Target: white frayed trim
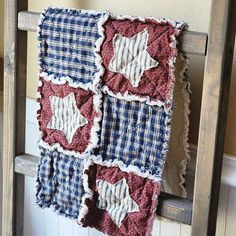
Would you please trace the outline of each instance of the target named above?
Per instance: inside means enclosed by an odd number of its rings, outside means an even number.
[[[99,54],[101,47],[101,46],[103,42],[105,37],[103,25],[107,20],[110,14],[106,13],[101,17],[100,18],[98,22],[98,32],[100,36],[100,38],[96,40],[95,47],[94,56],[95,54],[95,64],[99,70],[98,71],[95,75],[94,81],[93,83],[95,87],[99,87],[97,86],[99,85],[101,80],[101,76],[104,74],[105,70],[102,63],[103,63],[103,60],[100,54]]]
[[[52,145],[50,145],[41,138],[37,144],[53,152],[56,148],[59,152],[61,152],[67,155],[72,155],[76,157],[82,158],[86,158],[90,155],[92,150],[97,146],[99,140],[99,136],[98,132],[99,132],[101,128],[99,122],[101,121],[102,115],[101,107],[102,105],[102,95],[97,89],[95,94],[94,92],[93,99],[93,105],[97,114],[97,115],[94,119],[90,134],[91,136],[89,142],[90,142],[83,153],[80,153],[76,151],[65,150],[60,144],[61,143],[56,143]],[[40,115],[40,111],[42,108],[40,102],[41,95],[42,94],[38,93],[37,106],[38,106],[37,115],[37,119]],[[50,81],[49,80],[47,76],[47,73],[41,73],[41,74],[46,81]],[[44,84],[40,80],[39,84],[38,89]],[[53,83],[58,80],[51,80],[51,77],[50,80]]]
[[[177,29],[178,29],[182,30],[183,28],[188,26],[186,22],[182,21],[177,21],[169,19],[164,18],[152,17],[140,17],[128,15],[122,15],[110,13],[110,17],[114,19],[121,20],[127,19],[132,21],[137,20],[142,21],[140,22],[145,22],[147,20],[154,20],[158,23],[168,23],[173,27]]]
[[[151,174],[150,173],[147,169],[146,171],[141,171],[139,167],[132,165],[128,165],[128,166],[121,161],[117,160],[103,160],[101,156],[102,155],[97,155],[99,156],[94,156],[92,157],[95,164],[97,164],[108,167],[117,167],[122,171],[128,173],[133,173],[141,177],[150,179],[158,182],[161,181],[161,177],[155,176]],[[161,169],[160,172],[162,171]]]
[[[72,80],[69,76],[56,76],[53,74],[49,74],[45,72],[41,72],[39,75],[39,76],[44,78],[46,81],[50,81],[55,84],[60,85],[62,85],[68,83],[69,86],[75,88],[81,88],[87,91],[89,90],[95,93],[99,92],[98,91],[94,85],[88,84],[84,84],[80,82],[76,82]]]
[[[79,14],[92,14],[96,15],[98,14],[102,14],[105,12],[102,12],[90,9],[84,9],[68,8],[64,8],[60,6],[58,6],[50,5],[46,10],[50,9],[62,11],[64,13],[75,13],[75,12]]]
[[[79,212],[78,220],[77,223],[81,225],[83,225],[82,223],[82,219],[88,214],[88,210],[89,210],[86,204],[85,203],[86,199],[88,199],[92,200],[93,198],[94,193],[92,189],[89,188],[88,177],[88,176],[85,172],[89,170],[90,166],[94,165],[92,158],[88,158],[84,163],[84,168],[82,177],[83,181],[83,185],[85,193],[84,194],[82,198],[81,205],[82,206]]]
[[[174,64],[176,60],[177,52],[177,46],[176,48],[177,42],[176,37],[180,34],[182,30],[187,28],[187,23],[183,22],[184,21],[179,22],[172,20],[163,18],[149,17],[137,17],[126,15],[127,16],[117,15],[110,13],[110,18],[118,20],[121,20],[128,19],[132,21],[137,20],[144,22],[147,20],[154,20],[158,23],[167,23],[171,25],[171,26],[175,28],[175,32],[171,37],[170,47],[174,49],[176,51],[176,55],[169,58],[169,68],[172,81],[173,84],[175,80],[174,72],[175,70]],[[120,93],[115,93],[110,90],[107,86],[103,86],[102,89],[103,92],[108,94],[119,99],[124,99],[130,101],[137,101],[146,102],[146,104],[151,105],[164,106],[165,110],[169,110],[172,105],[173,97],[173,92],[174,86],[172,86],[172,88],[169,92],[169,98],[165,101],[163,102],[157,99],[152,99],[151,100],[149,96],[142,96],[130,94],[126,91],[123,95],[119,92]]]
[[[102,87],[102,91],[107,94],[113,97],[124,100],[129,101],[135,101],[146,102],[147,105],[151,105],[152,106],[156,105],[160,107],[164,107],[165,111],[167,111],[171,108],[172,104],[172,101],[168,99],[168,101],[164,102],[163,102],[159,100],[151,100],[149,96],[140,96],[132,94],[131,94],[127,91],[123,94],[119,93],[121,92],[115,93],[112,91],[111,91],[106,85]]]

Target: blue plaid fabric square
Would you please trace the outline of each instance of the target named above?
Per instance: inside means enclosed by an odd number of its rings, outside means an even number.
[[[95,60],[95,55],[94,51],[96,47],[96,42],[101,36],[98,31],[99,21],[101,17],[105,15],[105,13],[97,13],[83,10],[78,10],[54,8],[48,8],[42,17],[43,20],[39,26],[40,29],[38,38],[40,45],[39,61],[41,70],[49,74],[53,74],[59,81],[61,77],[69,76],[74,82],[89,85],[93,82],[95,73],[97,73],[99,69],[96,65]]]
[[[143,172],[147,173],[155,178],[160,178],[161,176],[170,138],[171,111],[164,111],[163,107],[154,106],[150,106],[143,102],[135,101],[128,101],[115,98],[107,95],[104,99],[103,108],[103,116],[100,149],[100,153],[104,162],[111,162],[121,161],[124,165],[126,167],[130,165],[137,167]]]
[[[57,151],[50,151],[41,147],[41,157],[40,162],[38,167],[38,171],[36,189],[36,202],[41,208],[48,207],[52,207],[57,213],[74,219],[78,218],[80,207],[81,209],[82,194],[83,196],[84,191],[82,179],[83,167],[83,160],[72,156],[65,155]]]

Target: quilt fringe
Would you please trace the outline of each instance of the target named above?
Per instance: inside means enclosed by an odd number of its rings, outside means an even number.
[[[191,92],[190,89],[190,84],[188,80],[186,81],[185,82],[186,77],[185,74],[188,69],[189,63],[189,62],[188,58],[183,54],[179,55],[184,58],[186,59],[185,65],[182,71],[179,72],[182,83],[182,93],[184,100],[184,120],[183,139],[183,143],[185,155],[185,159],[181,161],[181,167],[180,172],[181,170],[180,177],[180,181],[179,185],[182,191],[182,197],[186,197],[187,195],[186,189],[184,185],[186,180],[185,179],[186,172],[187,168],[187,164],[188,164],[191,158],[190,159],[189,146],[188,140],[189,126],[189,118],[190,110],[189,106],[190,102],[189,93]]]
[[[94,194],[93,190],[89,188],[88,179],[88,174],[87,176],[86,171],[88,171],[90,167],[90,166],[94,165],[94,160],[93,162],[92,158],[89,158],[84,164],[84,168],[82,177],[83,179],[83,185],[85,193],[82,198],[82,207],[81,207],[77,221],[78,224],[82,226],[83,226],[82,221],[83,218],[87,215],[89,210],[85,202],[87,198],[88,199],[93,200],[93,194]]]

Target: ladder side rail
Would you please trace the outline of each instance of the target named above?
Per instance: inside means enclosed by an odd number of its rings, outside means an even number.
[[[200,121],[196,172],[195,181],[192,222],[192,236],[211,236],[215,235],[220,186],[224,146],[225,131],[227,115],[228,101],[230,85],[236,26],[236,1],[232,0],[212,0],[211,16],[208,40],[208,46],[205,67]]]
[[[17,13],[28,9],[28,0],[5,0],[4,5],[4,93],[3,132],[4,136],[3,143],[3,192],[2,227],[2,235],[5,236],[13,236],[11,235],[23,236],[24,199],[24,176],[14,173],[15,156],[25,153],[25,107],[26,85],[27,47],[27,33],[17,30]]]

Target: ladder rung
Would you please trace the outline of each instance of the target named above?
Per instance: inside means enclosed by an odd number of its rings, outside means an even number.
[[[192,210],[192,201],[178,197],[169,194],[163,193],[161,193],[159,197],[159,202],[157,210],[157,214],[162,217],[163,217],[182,223],[187,224],[191,224]],[[15,172],[32,177],[35,177],[38,163],[39,159],[39,157],[27,154],[22,154],[24,155],[18,156],[15,159]]]
[[[24,155],[17,156],[15,159],[15,172],[28,176],[33,177],[35,177],[37,173],[37,166],[40,158],[39,157],[28,154],[22,154]]]
[[[199,32],[189,31],[185,31],[187,32],[183,32],[178,40],[179,42],[179,50],[187,54],[193,54],[206,56],[207,40],[207,34]],[[37,29],[38,22],[40,17],[40,13],[31,12],[29,11],[23,11],[18,13],[18,29],[28,31],[34,31],[34,33]]]

